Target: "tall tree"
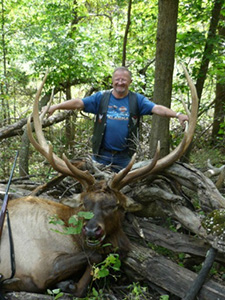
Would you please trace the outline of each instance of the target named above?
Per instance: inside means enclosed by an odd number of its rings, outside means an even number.
[[[122,66],[125,66],[126,64],[126,53],[127,41],[129,30],[129,29],[131,22],[131,14],[132,0],[129,0],[128,7],[127,18],[127,22],[124,36],[123,47],[123,51]]]
[[[6,32],[5,26],[6,20],[6,15],[5,17],[6,11],[4,3],[4,0],[2,0],[1,3],[1,40],[2,56],[3,68],[3,72],[2,77],[3,79],[0,85],[1,96],[2,108],[2,115],[3,121],[2,125],[6,125],[9,121],[10,123],[10,118],[9,105],[7,99],[8,88],[7,77],[7,51]],[[8,118],[8,122],[7,121]]]
[[[204,83],[206,78],[209,64],[211,55],[212,55],[216,38],[216,32],[219,19],[222,6],[223,8],[224,0],[214,0],[214,6],[212,11],[212,15],[210,23],[209,31],[208,32],[208,37],[205,46],[201,64],[198,75],[198,78],[196,83],[196,87],[199,99],[201,99]]]
[[[214,114],[213,124],[212,135],[212,141],[215,145],[215,142],[216,144],[218,137],[219,139],[224,137],[224,129],[223,131],[225,124],[225,87],[224,70],[224,66],[221,60],[219,60],[219,65],[221,65],[222,69],[218,72],[217,76],[216,91],[215,103]],[[219,27],[219,35],[221,39],[221,41],[219,44],[219,53],[221,53],[221,58],[222,56],[224,51],[225,31],[225,24],[224,26],[225,16],[221,15],[221,19],[222,21],[220,26]]]
[[[219,76],[218,77],[216,87],[215,107],[214,112],[214,116],[212,134],[212,141],[215,145],[218,141],[218,139],[220,139],[224,138],[225,116],[225,80]]]
[[[170,108],[171,104],[172,81],[174,65],[175,49],[176,36],[177,28],[177,24],[178,8],[179,0],[159,0],[158,7],[158,15],[157,36],[156,53],[155,74],[154,93],[153,100],[155,103],[164,105]],[[161,155],[164,156],[169,153],[169,121],[167,118],[163,119],[157,116],[153,116],[152,128],[151,133],[150,145],[151,157],[155,151],[157,142],[159,139],[161,143]]]

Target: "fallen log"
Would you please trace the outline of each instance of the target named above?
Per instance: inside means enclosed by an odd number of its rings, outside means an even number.
[[[184,298],[187,293],[192,285],[197,276],[197,274],[185,268],[181,267],[175,263],[168,259],[164,257],[159,255],[152,250],[135,243],[136,242],[132,242],[131,250],[126,258],[123,263],[123,269],[129,277],[133,280],[142,280],[150,285],[152,283],[160,288],[164,289],[168,292],[181,298]],[[203,300],[225,300],[225,287],[211,279],[206,281],[201,290],[198,296],[198,299]]]
[[[138,247],[133,241],[131,251],[123,264],[126,274],[130,276],[131,282],[142,280],[146,282],[152,287],[153,285],[160,289],[177,296],[181,298],[185,296],[193,284],[197,274],[185,268],[182,268],[168,259],[159,255],[155,252],[146,246],[141,246],[143,241],[143,244],[152,243],[163,247],[175,252],[179,252],[186,253],[195,257],[200,257],[203,262],[207,252],[211,245],[207,239],[202,235],[195,236],[191,233],[199,234],[201,219],[198,212],[191,208],[187,209],[185,200],[179,191],[183,188],[198,195],[198,199],[201,205],[206,211],[217,208],[224,207],[224,199],[210,180],[205,178],[201,172],[192,167],[176,163],[175,166],[164,172],[165,175],[157,176],[156,180],[151,181],[148,177],[146,185],[135,184],[135,188],[129,187],[125,187],[125,193],[136,201],[142,204],[144,208],[142,218],[135,218],[131,221],[133,226],[137,220],[135,229],[125,223],[125,229],[127,234],[131,240],[138,239]],[[191,226],[185,226],[188,234],[175,232],[152,223],[150,217],[155,215],[155,208],[160,208],[164,213],[161,218],[169,216],[182,227],[189,224],[185,220],[189,222]],[[225,291],[224,286],[212,280],[208,280],[204,285],[200,293],[201,300],[225,299],[223,295]],[[218,253],[215,260],[224,265],[225,259],[222,253]],[[190,221],[192,216],[196,218],[195,232],[191,227],[194,223]],[[178,215],[178,208],[182,210]],[[27,298],[16,298],[26,300]],[[179,183],[174,185],[177,181]],[[14,298],[9,299],[14,300]]]
[[[126,233],[130,240],[136,240],[144,239],[145,242],[151,243],[155,245],[163,247],[172,251],[176,253],[184,253],[204,258],[211,246],[206,240],[201,239],[196,236],[185,234],[170,230],[164,227],[155,224],[150,221],[152,220],[135,217],[130,214],[128,218],[128,221],[124,222],[124,229]],[[225,263],[225,258],[223,253],[217,253],[216,261],[223,264]]]
[[[24,119],[21,119],[17,122],[13,124],[9,125],[6,126],[0,129],[0,140],[23,134],[23,127],[27,122],[27,118],[22,118]],[[73,114],[72,113],[71,111],[64,111],[66,112],[62,112],[43,121],[43,128],[51,126],[53,124],[55,124],[61,122]]]

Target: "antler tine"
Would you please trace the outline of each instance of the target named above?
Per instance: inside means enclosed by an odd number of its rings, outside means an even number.
[[[110,187],[113,189],[117,189],[117,187],[119,184],[128,173],[131,169],[135,161],[136,157],[136,152],[132,157],[131,161],[129,163],[126,168],[122,169],[119,173],[115,174],[110,184]]]
[[[188,133],[188,124],[186,123],[184,136],[181,143],[171,152],[167,155],[156,162],[156,164],[149,174],[155,173],[160,171],[165,168],[171,165],[183,155],[185,147],[187,143]]]
[[[73,165],[73,168],[69,168],[67,163],[63,160],[53,153],[52,148],[47,142],[44,136],[42,129],[42,125],[39,116],[38,104],[42,89],[46,80],[47,76],[47,71],[45,76],[37,92],[34,103],[33,108],[33,119],[35,131],[38,142],[34,139],[32,132],[31,125],[31,117],[28,118],[27,124],[28,136],[30,141],[37,150],[45,157],[55,170],[63,174],[68,175],[78,180],[82,184],[85,189],[90,185],[92,185],[95,181],[94,177],[89,173],[85,171],[80,170]]]
[[[134,182],[136,180],[146,176],[146,174],[149,174],[156,164],[159,157],[160,149],[160,141],[158,141],[157,148],[154,156],[150,163],[148,165],[133,171],[129,172],[126,177],[120,178],[120,173],[116,174],[111,184],[111,188],[113,188],[119,190],[123,187],[130,183],[130,182]],[[123,172],[124,170],[120,171]]]
[[[48,153],[48,149],[49,147],[45,139],[42,129],[42,124],[39,117],[39,109],[38,105],[42,90],[46,80],[47,79],[48,71],[47,71],[39,88],[36,94],[35,99],[33,106],[33,118],[34,126],[37,138],[39,143],[44,150]]]
[[[63,155],[63,159],[65,162],[67,166],[71,171],[74,175],[74,173],[79,173],[80,182],[82,182],[82,185],[86,187],[87,188],[95,183],[95,178],[87,171],[82,171],[75,167],[68,159],[64,153]]]
[[[29,117],[28,115],[27,126],[27,131],[28,137],[31,143],[34,147],[39,152],[44,156],[46,157],[47,153],[48,154],[45,149],[40,146],[34,138],[32,131],[31,123],[31,119],[32,115],[30,115]]]
[[[28,118],[27,125],[27,131],[28,137],[31,143],[34,147],[39,152],[47,159],[54,169],[60,172],[73,177],[73,174],[65,168],[63,170],[63,164],[60,164],[60,167],[57,166],[54,160],[52,152],[52,146],[50,145],[48,145],[48,149],[47,150],[40,145],[34,138],[32,131],[31,124],[31,114]]]
[[[47,113],[48,112],[54,98],[54,86],[51,93],[50,99],[47,106],[47,109],[40,114],[40,121],[42,125],[42,123],[44,118]]]
[[[186,121],[185,128],[185,130],[183,139],[179,145],[170,153],[166,156],[157,161],[156,165],[155,166],[151,171],[150,173],[155,173],[171,165],[183,155],[189,146],[193,138],[194,133],[197,121],[198,105],[198,99],[197,92],[195,86],[184,65],[182,65],[185,75],[191,91],[192,102],[191,109],[191,113],[189,116],[189,125]]]
[[[45,82],[47,78],[48,73],[47,71],[40,86],[36,94],[35,99],[33,106],[33,119],[35,131],[38,142],[39,143],[37,143],[32,134],[31,126],[29,126],[30,128],[28,136],[31,142],[36,149],[48,160],[55,170],[55,168],[56,164],[52,165],[53,160],[57,160],[58,166],[57,171],[62,172],[60,173],[65,173],[70,176],[74,175],[70,172],[72,171],[66,172],[65,164],[63,160],[53,154],[54,158],[52,156],[52,159],[50,154],[52,151],[50,146],[47,142],[44,136],[42,128],[42,124],[41,120],[42,118],[42,114],[40,118],[39,115],[39,110],[38,105],[42,90]],[[30,122],[30,117],[28,121]],[[52,94],[51,97],[52,99]]]
[[[191,109],[191,113],[189,116],[189,124],[187,136],[187,141],[185,146],[184,151],[185,152],[190,144],[193,138],[194,133],[197,121],[198,113],[198,105],[199,101],[196,88],[188,72],[187,71],[186,67],[182,64],[182,67],[184,71],[191,93],[192,102]]]

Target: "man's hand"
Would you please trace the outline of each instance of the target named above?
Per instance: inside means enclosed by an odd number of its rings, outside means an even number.
[[[181,113],[182,114],[178,114],[177,117],[180,123],[184,128],[185,126],[185,122],[187,121],[188,122],[189,121],[189,117],[188,116]]]
[[[45,115],[46,113],[48,118],[50,116],[55,112],[56,108],[57,110],[57,105],[53,105],[49,107],[47,106],[42,107],[41,114]]]

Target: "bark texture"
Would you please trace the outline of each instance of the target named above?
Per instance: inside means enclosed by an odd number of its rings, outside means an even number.
[[[158,16],[157,35],[156,54],[155,76],[154,91],[153,100],[155,103],[170,107],[171,103],[172,83],[173,72],[174,64],[175,46],[177,27],[178,4],[179,0],[160,0],[158,3],[158,7],[159,11]],[[163,157],[169,153],[169,121],[167,118],[163,119],[153,115],[152,129],[150,142],[151,158],[155,152],[157,141],[160,140],[161,144],[161,156]]]

